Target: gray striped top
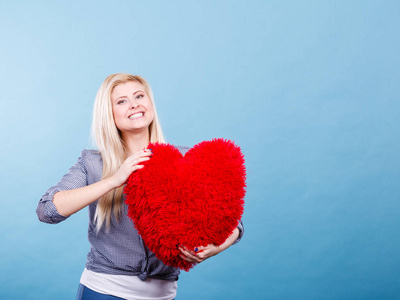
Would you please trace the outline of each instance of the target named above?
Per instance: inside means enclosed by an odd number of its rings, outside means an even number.
[[[87,257],[86,268],[94,272],[118,275],[127,275],[138,276],[142,281],[151,278],[170,280],[177,280],[180,270],[166,265],[160,260],[149,250],[136,230],[132,222],[127,215],[127,205],[123,204],[123,214],[118,222],[112,213],[111,227],[108,233],[103,227],[96,235],[94,217],[97,204],[97,200],[89,205],[89,219],[88,238],[91,246]],[[40,221],[52,224],[55,224],[65,220],[67,218],[60,215],[52,201],[55,193],[59,191],[75,189],[98,182],[101,178],[102,174],[102,159],[99,151],[91,150],[83,150],[76,164],[69,169],[69,170],[56,185],[48,189],[39,202],[36,212]],[[241,221],[239,225],[240,237],[234,242],[236,243],[240,240],[243,234],[243,225]],[[176,147],[184,154],[189,149],[186,147]]]

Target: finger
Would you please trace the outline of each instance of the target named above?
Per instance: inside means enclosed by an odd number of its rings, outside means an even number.
[[[179,256],[186,261],[187,261],[193,262],[194,261],[193,257],[189,256],[191,255],[189,254],[185,251],[182,249],[180,249],[181,253],[180,252]]]
[[[127,167],[132,167],[141,163],[142,162],[150,160],[151,156],[131,157],[133,156],[131,156],[125,160],[124,165],[129,166]]]
[[[179,249],[181,252],[187,259],[185,259],[185,260],[189,259],[195,261],[197,261],[197,257],[192,253],[185,248],[179,247]]]
[[[207,249],[207,247],[201,246],[197,246],[199,247],[195,247],[193,251],[196,253],[202,252],[203,251]]]
[[[196,256],[198,252],[198,251],[199,250],[195,251],[197,247],[194,248],[194,250],[191,250],[185,247],[183,247],[186,251],[187,252],[191,254],[192,256]]]
[[[215,250],[215,245],[211,244],[210,244],[206,246],[202,246],[196,247],[194,248],[194,252],[198,259],[202,260],[203,261],[216,254],[213,254]]]
[[[188,258],[182,254],[179,254],[180,258],[186,261],[190,261],[189,258]]]
[[[178,248],[184,255],[189,256],[193,256],[190,252],[186,247],[179,246]]]
[[[140,150],[129,156],[128,158],[131,158],[143,156],[147,156],[152,154],[152,151],[149,149],[142,149],[144,150]]]
[[[145,152],[139,152],[128,157],[127,160],[127,161],[131,162],[137,159],[142,159],[140,158],[148,157],[152,156],[152,153],[147,151]]]
[[[196,261],[185,256],[181,254],[180,255],[179,254],[180,258],[188,262],[194,263],[198,263]]]
[[[200,263],[203,261],[195,257],[191,258],[193,257],[188,257],[182,254],[178,255],[184,260],[188,262],[194,263],[198,264],[196,263]]]
[[[131,162],[132,165],[137,165],[142,162],[144,162],[150,160],[150,157],[141,157],[143,158],[138,158]]]
[[[201,250],[203,251],[196,252],[195,255],[198,260],[202,261],[206,259],[206,257],[207,259],[209,255],[209,251],[207,250]]]
[[[187,257],[192,261],[198,263],[200,263],[205,260],[205,257],[203,257],[203,253],[197,254],[191,252],[187,252],[190,253]]]
[[[139,155],[143,154],[146,155],[151,155],[153,153],[151,149],[144,149],[143,152],[139,152]]]
[[[126,173],[127,179],[127,181],[130,175],[131,177],[131,174],[145,167],[143,166],[145,165],[134,165],[132,166],[127,166]]]
[[[202,254],[210,252],[213,245],[209,244],[211,245],[205,246],[199,246],[194,248],[193,250],[194,254],[199,255],[197,254],[204,253]]]

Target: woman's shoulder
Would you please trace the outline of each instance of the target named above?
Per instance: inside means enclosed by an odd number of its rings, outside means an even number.
[[[101,152],[97,150],[85,149],[81,150],[81,155],[79,159],[82,168],[87,175],[87,180],[88,184],[90,184],[98,181],[101,179],[103,164]]]
[[[86,148],[82,150],[81,153],[89,154],[90,155],[101,155],[101,152],[98,150],[90,149],[86,149]]]
[[[101,159],[101,152],[99,150],[87,149],[83,149],[81,152],[81,157],[98,158],[100,157]]]
[[[80,159],[83,161],[85,165],[100,164],[102,163],[102,158],[101,153],[99,150],[87,149],[83,149],[81,152],[81,154]]]

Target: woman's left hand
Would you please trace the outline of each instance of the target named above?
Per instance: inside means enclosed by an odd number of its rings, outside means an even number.
[[[196,247],[192,250],[188,249],[180,244],[178,248],[181,252],[180,257],[184,260],[193,263],[200,263],[209,258],[216,255],[221,252],[225,250],[232,245],[239,235],[239,229],[235,228],[231,235],[227,238],[225,242],[219,246],[214,246],[216,245],[211,244],[205,247]]]
[[[190,250],[183,246],[179,246],[179,250],[181,251],[180,257],[184,260],[193,263],[200,263],[209,258],[216,255],[222,251],[223,250],[219,247],[212,244],[209,245],[205,247],[196,247],[195,249],[191,250]]]

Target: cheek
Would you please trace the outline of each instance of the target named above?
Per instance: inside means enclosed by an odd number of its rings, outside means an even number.
[[[155,115],[153,106],[150,101],[147,106],[147,112],[151,119],[152,120],[154,120],[154,115]]]
[[[120,124],[120,123],[123,119],[124,115],[122,112],[117,109],[113,109],[113,115],[114,121],[118,128],[118,124]]]
[[[155,117],[154,110],[149,111],[151,112],[148,111],[149,120],[148,118],[149,126],[154,120],[154,115]]]
[[[150,117],[151,121],[155,120],[154,119],[154,114],[155,116],[154,111],[152,108],[150,112],[149,110],[148,113]]]

